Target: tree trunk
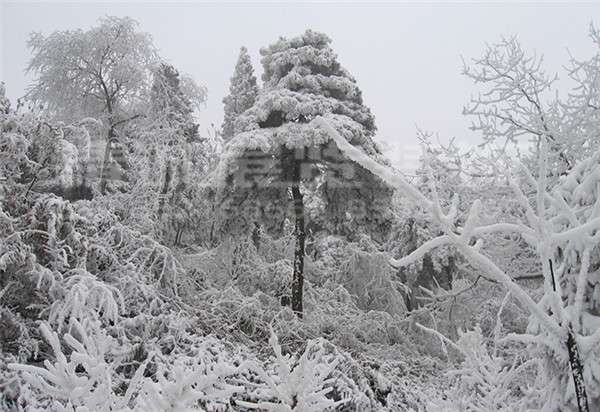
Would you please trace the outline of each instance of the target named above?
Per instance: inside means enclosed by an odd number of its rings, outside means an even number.
[[[569,362],[572,373],[579,412],[589,412],[589,408],[583,372],[583,364],[582,364],[574,333],[570,324],[569,326],[566,345],[568,350]],[[553,267],[552,259],[549,259],[549,267],[551,276],[553,292],[556,292],[556,282]]]
[[[259,251],[260,245],[260,227],[259,223],[255,222],[254,221],[254,226],[251,237],[252,237],[252,241],[254,245],[257,252]]]
[[[295,227],[294,233],[295,235],[295,246],[291,303],[292,309],[300,319],[303,315],[303,281],[305,242],[305,230],[304,211],[303,196],[300,190],[300,175],[301,161],[294,159],[294,168],[292,190],[292,194],[294,205]]]
[[[184,229],[184,225],[180,224],[178,224],[177,227],[176,232],[174,245],[177,246],[181,245],[181,240],[183,233]]]
[[[172,177],[171,162],[167,160],[164,183],[161,192],[159,199],[158,214],[158,220],[160,221],[164,212],[164,207],[166,199],[169,189]]]
[[[580,412],[588,412],[589,408],[583,373],[583,364],[582,364],[574,334],[571,328],[569,328],[567,343],[569,358],[569,362],[571,367],[578,407]]]
[[[105,147],[104,157],[100,177],[100,181],[99,188],[101,193],[105,195],[107,184],[108,176],[107,176],[110,163],[111,145],[115,136],[114,135],[114,126],[111,125],[109,129],[106,146]]]

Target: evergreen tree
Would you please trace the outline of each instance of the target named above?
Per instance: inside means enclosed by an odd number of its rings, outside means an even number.
[[[372,139],[375,131],[374,117],[363,103],[361,93],[354,79],[339,63],[326,35],[308,30],[303,35],[289,40],[282,38],[273,45],[261,51],[264,70],[264,86],[252,108],[243,113],[235,122],[236,135],[230,146],[229,165],[223,197],[230,200],[224,208],[235,221],[235,227],[251,227],[256,220],[266,223],[267,228],[276,226],[291,212],[294,228],[295,246],[291,301],[292,309],[302,317],[302,297],[306,232],[306,222],[319,214],[329,233],[361,227],[373,229],[385,226],[385,218],[379,212],[386,207],[391,193],[378,178],[344,158],[326,132],[312,121],[321,115],[352,144],[359,147],[370,156],[381,162],[386,162]],[[253,199],[257,207],[252,211],[239,209]],[[291,197],[292,203],[291,211],[288,204]]]
[[[246,48],[242,47],[236,64],[234,73],[231,78],[230,89],[230,94],[223,99],[224,107],[224,119],[222,127],[222,135],[225,140],[229,140],[234,134],[234,123],[238,116],[254,104],[258,93],[258,88],[250,57]]]

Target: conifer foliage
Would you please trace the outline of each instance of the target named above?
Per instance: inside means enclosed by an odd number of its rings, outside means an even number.
[[[222,127],[222,135],[225,140],[229,140],[234,134],[234,129],[235,121],[240,114],[251,107],[255,102],[258,92],[257,82],[251,60],[246,47],[241,47],[240,52],[230,84],[230,94],[223,99],[224,107],[224,119]]]

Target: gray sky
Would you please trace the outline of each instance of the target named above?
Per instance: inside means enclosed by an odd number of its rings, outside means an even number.
[[[415,137],[416,126],[439,133],[442,140],[455,136],[464,146],[478,141],[478,137],[468,130],[469,121],[460,114],[475,86],[461,75],[461,55],[467,59],[481,55],[486,42],[494,42],[502,35],[517,34],[525,48],[545,55],[545,66],[549,72],[558,72],[568,59],[567,47],[576,57],[586,58],[593,52],[593,45],[587,37],[589,22],[600,20],[600,4],[582,3],[426,3],[303,3],[173,3],[145,1],[115,3],[67,2],[16,2],[0,0],[0,59],[0,79],[6,82],[9,97],[13,100],[22,95],[29,81],[23,72],[30,55],[25,45],[29,32],[38,31],[46,34],[52,31],[92,26],[103,15],[129,16],[139,21],[141,30],[149,32],[164,58],[208,88],[209,94],[207,105],[201,116],[201,129],[205,130],[211,122],[219,126],[222,119],[222,98],[226,93],[240,46],[245,45],[252,55],[256,72],[261,73],[258,49],[274,42],[279,36],[294,37],[309,28],[327,33],[331,37],[340,61],[356,78],[365,100],[376,116],[378,139],[388,147],[388,155],[401,170],[413,170],[420,152]]]

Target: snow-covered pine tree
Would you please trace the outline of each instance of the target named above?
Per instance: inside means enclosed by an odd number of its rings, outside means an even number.
[[[255,76],[251,60],[246,47],[241,47],[239,56],[235,68],[234,73],[230,81],[230,94],[223,99],[224,107],[224,119],[222,127],[222,133],[223,139],[228,140],[232,138],[234,134],[234,127],[235,121],[240,114],[251,107],[255,103],[258,92],[257,80]]]
[[[261,50],[264,86],[253,106],[238,118],[235,125],[236,135],[229,147],[222,197],[230,200],[223,212],[229,220],[236,219],[236,226],[251,226],[255,221],[267,222],[266,227],[277,227],[291,211],[295,241],[291,304],[293,311],[302,316],[302,299],[306,229],[306,222],[314,217],[307,213],[305,199],[311,202],[311,213],[319,215],[329,233],[349,232],[353,227],[355,234],[361,230],[381,231],[388,223],[380,211],[386,209],[392,192],[374,175],[346,160],[329,139],[328,135],[312,121],[318,116],[325,116],[348,141],[379,162],[386,163],[380,150],[373,140],[375,125],[373,114],[363,103],[361,92],[352,76],[339,63],[326,35],[309,30],[300,36],[290,39],[282,38],[269,47]],[[244,213],[242,208],[253,200],[255,209]]]

